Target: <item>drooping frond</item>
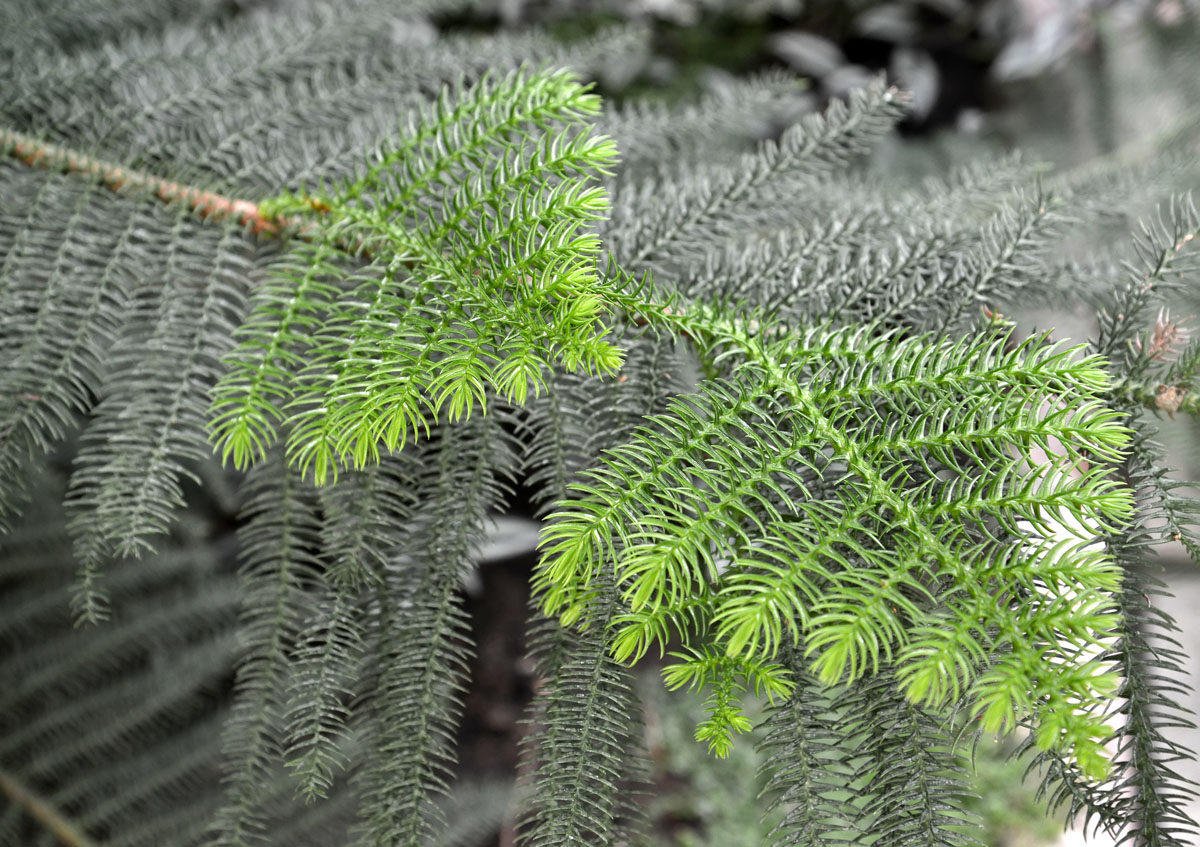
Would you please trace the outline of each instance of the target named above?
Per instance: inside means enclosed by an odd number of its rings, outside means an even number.
[[[623,442],[644,417],[664,411],[670,398],[686,390],[692,367],[681,354],[674,339],[668,335],[648,333],[630,337],[619,379],[602,384],[573,373],[556,373],[545,395],[531,402],[521,424],[523,439],[523,475],[541,512],[549,511],[555,501],[569,497],[569,487],[603,450]]]
[[[550,379],[547,393],[530,403],[527,418],[522,421],[525,446],[522,457],[523,475],[534,491],[533,499],[543,511],[549,508],[553,501],[567,496],[569,486],[586,467],[592,454],[589,442],[601,428],[588,425],[587,403],[588,398],[586,381],[574,374],[556,374]]]
[[[289,654],[297,643],[298,631],[311,602],[307,593],[319,578],[319,564],[315,557],[320,529],[315,495],[277,456],[255,468],[246,481],[243,509],[248,519],[240,538],[242,569],[240,632],[241,650],[238,666],[235,701],[224,735],[223,751],[229,763],[226,784],[226,799],[215,822],[216,843],[238,847],[264,839],[265,806],[286,729],[283,724],[289,672]]]
[[[369,660],[376,668],[369,703],[371,713],[367,733],[369,751],[362,765],[361,783],[364,844],[418,847],[445,825],[437,799],[448,790],[452,780],[453,742],[471,642],[457,592],[470,568],[488,511],[502,504],[503,479],[513,460],[493,422],[484,420],[444,429],[425,449],[428,464],[418,478],[418,503],[402,545],[373,586],[377,611],[376,644]]]
[[[224,716],[219,693],[235,652],[236,582],[221,569],[214,547],[171,547],[156,555],[121,563],[108,576],[114,595],[110,620],[101,627],[73,628],[69,608],[74,569],[63,514],[37,497],[25,522],[0,543],[0,672],[5,682],[0,723],[0,792],[6,802],[0,826],[0,844],[43,844],[41,833],[64,826],[84,838],[127,847],[198,845],[221,794],[211,775],[221,754],[214,742]]]
[[[796,684],[792,694],[772,709],[765,724],[761,749],[767,754],[762,769],[767,778],[765,791],[771,810],[784,812],[782,818],[771,833],[771,844],[777,847],[814,847],[826,844],[852,843],[858,835],[859,810],[850,787],[854,772],[851,759],[854,751],[844,747],[849,740],[839,730],[837,690],[824,686],[805,670],[802,654],[786,647],[783,658],[795,676]]]
[[[843,717],[835,724],[854,753],[856,770],[852,782],[861,792],[857,829],[865,835],[901,847],[979,847],[979,820],[962,807],[970,791],[968,766],[962,751],[955,748],[956,731],[948,715],[938,710],[928,710],[904,698],[884,674],[856,684],[838,698]]]
[[[297,779],[297,791],[309,801],[326,796],[336,776],[346,767],[343,741],[348,737],[354,698],[359,689],[367,651],[368,599],[385,579],[385,573],[406,539],[406,529],[417,507],[419,466],[415,456],[401,454],[384,457],[379,465],[344,476],[338,483],[319,492],[324,521],[320,531],[321,545],[330,557],[318,587],[311,615],[294,650],[284,723],[287,733],[283,758]]]
[[[548,847],[556,845],[624,844],[637,820],[622,814],[630,777],[636,778],[634,750],[638,710],[629,671],[611,658],[606,613],[594,610],[597,625],[578,636],[555,626],[541,640],[542,689],[532,709],[535,732],[525,739],[527,765],[530,775],[529,797],[518,829],[519,843],[527,847]],[[614,610],[616,597],[599,593],[595,605]]]
[[[905,699],[888,672],[844,686],[829,688],[807,672],[799,650],[785,650],[798,683],[791,697],[770,711],[763,748],[769,754],[763,766],[773,806],[785,814],[773,833],[773,844],[812,847],[827,844],[876,843],[954,847],[977,844],[978,822],[963,810],[963,799],[968,793],[966,762],[956,746],[953,717],[937,710],[928,710]]]
[[[1134,521],[1107,542],[1110,554],[1124,570],[1116,600],[1121,619],[1102,656],[1121,674],[1121,684],[1109,708],[1093,707],[1112,725],[1115,753],[1113,775],[1099,784],[1089,781],[1051,751],[1041,754],[1029,767],[1042,769],[1040,789],[1052,806],[1066,805],[1072,814],[1082,813],[1085,829],[1108,832],[1119,844],[1141,847],[1178,847],[1193,842],[1200,832],[1187,810],[1197,797],[1195,784],[1179,772],[1178,763],[1195,757],[1167,735],[1174,728],[1195,726],[1180,701],[1191,691],[1184,681],[1186,659],[1174,634],[1179,626],[1153,599],[1166,593],[1162,582],[1152,574],[1154,546],[1192,534],[1181,526],[1175,482],[1165,476],[1160,448],[1154,444],[1145,411],[1147,401],[1159,411],[1173,411],[1154,402],[1170,391],[1182,398],[1192,387],[1186,354],[1171,362],[1169,327],[1161,311],[1156,322],[1149,319],[1164,294],[1179,284],[1177,275],[1196,271],[1195,256],[1185,251],[1200,234],[1200,215],[1188,200],[1176,200],[1155,225],[1146,226],[1138,248],[1140,263],[1128,265],[1128,280],[1101,317],[1101,334],[1096,347],[1109,353],[1113,375],[1112,404],[1123,411],[1134,436],[1122,468],[1136,497]]]
[[[22,463],[61,439],[74,428],[76,416],[94,404],[103,376],[103,355],[123,325],[125,308],[140,264],[162,245],[139,243],[138,228],[146,213],[136,203],[104,194],[68,178],[31,173],[0,161],[0,185],[11,200],[0,213],[0,349],[6,363],[0,380],[0,525],[7,525],[22,501]]]
[[[1184,682],[1186,658],[1173,634],[1179,630],[1175,622],[1153,599],[1167,593],[1147,560],[1159,539],[1142,516],[1157,506],[1157,486],[1146,469],[1143,447],[1146,432],[1135,435],[1135,450],[1129,462],[1130,480],[1138,494],[1139,515],[1135,523],[1109,543],[1112,554],[1125,571],[1117,601],[1122,623],[1102,657],[1121,674],[1122,681],[1111,705],[1099,713],[1113,726],[1114,772],[1110,778],[1098,784],[1087,779],[1069,762],[1049,751],[1037,755],[1028,768],[1041,774],[1040,791],[1051,808],[1065,806],[1071,819],[1081,814],[1084,831],[1107,834],[1119,844],[1140,847],[1182,847],[1193,842],[1199,833],[1187,810],[1197,797],[1195,785],[1179,771],[1179,763],[1194,759],[1194,755],[1167,736],[1173,729],[1194,727],[1187,710],[1178,702],[1191,691]]]
[[[337,222],[258,301],[244,345],[230,358],[231,374],[218,386],[215,433],[223,455],[242,467],[275,439],[275,422],[286,413],[294,424],[287,448],[292,459],[322,483],[344,461],[360,466],[424,433],[440,413],[457,420],[485,407],[489,389],[518,404],[544,390],[544,371],[554,363],[591,373],[613,371],[620,363],[620,351],[605,339],[599,313],[615,293],[596,275],[597,238],[581,229],[606,211],[605,191],[587,182],[613,160],[614,148],[580,123],[599,107],[568,73],[518,74],[483,82],[439,102],[396,148],[385,151],[354,179],[326,195],[282,200],[283,208],[316,208]],[[346,249],[367,255],[384,254],[353,275],[337,255]],[[314,326],[339,328],[312,336]],[[504,155],[483,156],[498,145]]]
[[[1112,687],[1112,678],[1095,665],[1069,662],[1047,675],[1041,656],[1059,650],[1068,660],[1115,625],[1106,594],[1115,589],[1120,571],[1086,545],[1129,512],[1128,497],[1101,474],[1070,475],[1084,458],[1115,458],[1126,433],[1095,400],[1108,383],[1095,361],[1031,341],[1004,352],[1004,336],[952,344],[919,338],[871,337],[869,331],[811,332],[770,340],[739,324],[705,318],[694,325],[715,327],[716,341],[749,358],[732,380],[707,384],[701,393],[677,401],[575,487],[582,498],[565,502],[543,534],[544,556],[537,580],[547,611],[570,623],[585,621],[595,586],[611,568],[627,611],[618,617],[612,652],[620,661],[635,660],[654,646],[710,628],[719,651],[766,666],[782,645],[804,635],[815,672],[826,684],[861,678],[894,661],[902,688],[912,701],[942,704],[970,692],[974,709],[990,729],[1009,727],[1023,714],[1037,713],[1058,738],[1092,773],[1103,768],[1101,726],[1072,702],[1093,703]],[[1083,524],[1077,541],[1037,540],[1050,521],[1071,517]],[[1047,460],[1030,464],[1031,450],[1046,451]],[[988,669],[987,655],[1009,651]]]
[[[167,234],[164,221],[134,220],[126,231],[131,239],[145,240],[150,233],[161,233],[174,247],[158,257],[162,264],[156,287],[135,292],[129,328],[109,359],[110,377],[77,456],[69,495],[73,517],[70,528],[76,540],[76,556],[85,573],[97,573],[110,558],[136,556],[152,549],[149,538],[165,534],[184,504],[181,481],[191,475],[187,465],[209,458],[206,429],[209,392],[218,379],[220,358],[232,346],[231,335],[244,314],[244,285],[255,277],[255,258],[238,230],[203,227],[179,214]],[[82,593],[75,606],[85,619],[94,620],[103,601]]]
[[[329,796],[335,776],[347,765],[342,743],[348,736],[347,723],[350,713],[350,701],[361,673],[365,645],[360,621],[361,611],[350,592],[336,589],[328,590],[315,603],[316,609],[299,629],[298,641],[290,653],[291,669],[281,723],[286,732],[283,753],[284,760],[297,779],[299,793],[310,802]]]
[[[73,575],[71,548],[60,506],[38,490],[23,523],[0,543],[0,663],[6,682],[0,737],[0,845],[57,844],[53,834],[78,847],[97,843],[122,847],[196,847],[212,843],[210,827],[222,804],[220,731],[229,714],[226,684],[238,652],[237,580],[224,558],[225,545],[169,545],[162,551],[111,567],[112,615],[104,624],[80,629],[72,626],[69,605]],[[345,842],[359,798],[338,779],[327,801],[299,807],[294,776],[270,766],[270,778],[255,790],[266,823],[265,843],[310,847]],[[424,844],[472,847],[505,815],[509,793],[503,786],[457,786],[445,803],[456,825]],[[334,756],[345,759],[361,756],[362,733],[331,740]],[[465,803],[480,805],[457,815]]]

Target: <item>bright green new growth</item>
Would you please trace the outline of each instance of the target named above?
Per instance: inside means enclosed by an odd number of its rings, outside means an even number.
[[[215,393],[213,433],[222,456],[241,468],[260,458],[285,429],[289,458],[322,485],[343,463],[362,468],[428,430],[439,415],[455,421],[485,408],[490,391],[518,405],[543,391],[546,373],[555,365],[592,374],[614,373],[622,359],[600,319],[602,303],[612,303],[615,294],[598,273],[599,238],[583,227],[607,216],[607,192],[593,182],[616,160],[615,144],[590,129],[601,103],[567,71],[545,73],[517,72],[443,94],[401,143],[385,145],[357,178],[313,195],[287,196],[265,204],[268,213],[294,215],[319,211],[311,243],[295,253],[260,295]]]
[[[1085,772],[1099,778],[1107,768],[1100,744],[1108,732],[1090,711],[1117,683],[1101,663],[1080,658],[1115,631],[1111,595],[1120,585],[1120,571],[1094,542],[1132,512],[1129,492],[1112,481],[1103,463],[1118,459],[1129,433],[1096,399],[1109,383],[1096,358],[1031,339],[1008,350],[1004,333],[956,342],[863,330],[809,329],[770,339],[702,309],[682,320],[694,336],[708,335],[717,357],[738,359],[733,378],[706,384],[699,394],[679,399],[576,487],[582,498],[563,504],[543,533],[544,556],[538,578],[545,610],[568,623],[587,622],[593,583],[610,567],[627,609],[615,619],[612,652],[617,661],[632,662],[677,636],[698,652],[665,672],[670,686],[714,678],[719,692],[737,675],[772,698],[790,690],[789,673],[775,661],[780,648],[803,641],[816,676],[827,685],[857,680],[892,665],[908,699],[939,707],[965,699],[988,732],[1006,731],[1028,716],[1037,717],[1040,746],[1069,751]],[[718,754],[728,749],[729,734],[747,729],[722,694],[701,734]]]
[[[1097,399],[1109,385],[1098,360],[1036,340],[1015,345],[1000,331],[956,342],[881,330],[786,329],[780,320],[749,321],[726,306],[665,307],[599,274],[600,239],[585,227],[608,214],[607,192],[592,182],[616,159],[615,146],[589,129],[600,102],[569,74],[518,72],[442,96],[402,141],[381,149],[359,176],[331,189],[267,201],[265,212],[289,216],[309,238],[260,296],[215,394],[213,430],[222,455],[241,468],[258,459],[284,431],[290,462],[321,485],[343,466],[363,467],[429,431],[432,421],[466,419],[494,393],[516,406],[541,393],[552,367],[612,375],[623,360],[599,314],[616,308],[696,343],[705,371],[731,373],[680,399],[574,488],[583,497],[564,503],[544,533],[544,558],[537,581],[545,611],[570,624],[587,622],[596,580],[611,568],[623,604],[610,650],[615,660],[631,663],[678,635],[691,651],[665,673],[670,687],[712,685],[711,718],[697,732],[720,756],[748,725],[736,705],[746,683],[773,700],[791,692],[790,673],[775,660],[781,648],[802,642],[817,678],[828,686],[893,669],[907,699],[936,707],[964,701],[991,733],[1033,716],[1040,746],[1067,752],[1089,776],[1105,774],[1104,727],[1094,708],[1117,684],[1113,674],[1081,656],[1114,633],[1111,597],[1121,573],[1094,543],[1131,511],[1129,494],[1109,479],[1105,463],[1118,460],[1128,433]],[[1066,540],[1053,538],[1058,525],[1071,528]]]

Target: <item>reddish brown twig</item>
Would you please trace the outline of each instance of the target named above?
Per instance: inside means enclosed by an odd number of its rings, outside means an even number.
[[[23,785],[12,775],[0,769],[0,792],[56,837],[60,842],[68,847],[96,847],[96,843],[81,831],[45,800]]]
[[[32,167],[90,176],[115,192],[148,192],[167,204],[181,203],[202,218],[216,220],[233,220],[247,227],[252,233],[276,235],[293,221],[264,215],[256,203],[173,181],[67,149],[15,131],[0,129],[0,150]]]

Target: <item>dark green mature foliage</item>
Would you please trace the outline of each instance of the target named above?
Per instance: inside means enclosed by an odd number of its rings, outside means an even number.
[[[782,817],[776,843],[967,844],[962,725],[998,733],[1023,725],[1048,767],[1045,785],[1141,845],[1183,844],[1187,789],[1169,769],[1174,750],[1158,729],[1178,668],[1168,652],[1148,667],[1141,654],[1159,647],[1138,564],[1159,520],[1195,548],[1182,501],[1158,464],[1142,409],[1184,407],[1200,368],[1196,348],[1172,359],[1146,332],[1151,304],[1200,224],[1183,204],[1142,251],[1151,264],[1128,288],[1096,286],[1095,300],[1111,301],[1095,351],[1019,336],[992,310],[1017,296],[1043,296],[1072,201],[1085,211],[1085,181],[1052,196],[1009,160],[916,187],[862,174],[859,164],[904,114],[905,96],[879,82],[755,147],[737,112],[717,97],[682,109],[608,112],[580,80],[603,52],[633,47],[626,30],[564,49],[537,34],[435,37],[425,15],[456,4],[358,1],[331,11],[313,5],[175,18],[170,4],[129,6],[130,36],[28,14],[3,44],[12,82],[1,100],[0,299],[7,370],[0,377],[0,513],[6,529],[3,666],[11,684],[0,757],[6,839],[179,843],[452,843],[455,732],[471,643],[458,592],[494,513],[505,511],[521,483],[547,516],[535,586],[539,688],[527,750],[529,795],[516,830],[525,845],[626,843],[637,825],[640,732],[628,667],[653,649],[673,651],[665,683],[705,690],[708,715],[696,735],[722,756],[749,725],[738,700],[749,689],[769,700],[767,784]],[[201,495],[239,502],[237,658],[232,655],[232,552],[206,543],[213,522],[182,508]],[[782,79],[742,83],[742,116],[787,99]],[[73,464],[59,498],[45,495],[52,450]],[[121,738],[119,746],[74,746],[65,733]],[[45,536],[56,545],[35,560],[24,547]],[[214,681],[235,674],[232,704]]]

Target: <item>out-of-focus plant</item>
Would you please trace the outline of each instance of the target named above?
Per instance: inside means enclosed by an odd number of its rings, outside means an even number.
[[[652,29],[651,51],[644,56],[613,56],[608,76],[611,89],[632,85],[639,95],[653,89],[672,97],[719,84],[726,76],[780,65],[811,79],[821,98],[842,97],[882,69],[912,96],[907,125],[916,127],[945,125],[990,103],[995,84],[1037,78],[1062,66],[1072,55],[1091,55],[1101,43],[1107,28],[1137,22],[1160,29],[1174,28],[1196,14],[1198,6],[1191,0],[983,0],[694,0],[480,0],[475,15],[508,26],[545,25],[561,33],[581,33],[615,21],[634,21]]]
[[[993,743],[984,739],[977,746],[973,760],[972,798],[965,805],[978,815],[983,831],[979,840],[989,847],[1049,847],[1057,842],[1062,830],[1062,822],[1046,814],[1046,810],[1037,799],[1035,786],[1025,779],[1026,762],[1013,756],[1015,745],[1006,740],[996,739]]]
[[[639,689],[645,710],[645,735],[652,771],[648,777],[652,788],[648,813],[652,828],[646,845],[681,847],[736,847],[769,843],[769,833],[782,816],[777,809],[763,817],[759,796],[767,783],[760,773],[765,758],[754,744],[737,744],[725,760],[716,759],[694,742],[695,726],[706,717],[700,696],[666,692],[654,679],[644,679]],[[762,703],[750,699],[746,704],[746,715],[757,723],[763,716]]]

